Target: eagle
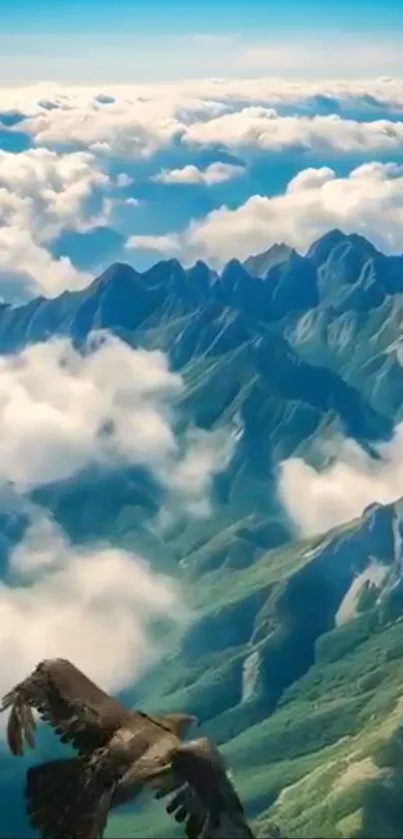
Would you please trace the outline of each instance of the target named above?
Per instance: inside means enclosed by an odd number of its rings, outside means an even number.
[[[73,747],[75,756],[50,761],[28,768],[25,791],[27,814],[32,827],[45,839],[102,839],[110,810],[139,796],[142,791],[149,790],[157,798],[164,798],[166,812],[183,825],[188,839],[255,839],[246,819],[243,808],[217,748],[205,737],[182,742],[196,718],[186,713],[175,713],[155,716],[138,709],[129,710],[95,684],[71,662],[62,658],[42,660],[27,678],[16,685],[2,700],[0,711],[8,710],[7,741],[12,755],[23,756],[25,745],[34,748],[35,710],[43,721],[51,725],[61,741]]]

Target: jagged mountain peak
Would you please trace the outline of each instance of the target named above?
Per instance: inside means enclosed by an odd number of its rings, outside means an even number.
[[[377,258],[395,260],[400,257],[387,257],[362,235],[357,233],[346,233],[339,229],[335,228],[318,237],[311,245],[303,256],[291,246],[283,242],[274,244],[263,252],[249,256],[242,264],[244,268],[251,276],[271,280],[278,275],[279,270],[286,271],[290,268],[301,267],[307,259],[313,264],[316,269],[321,269],[333,255],[342,256],[343,259],[351,260],[351,265],[363,264],[368,260]],[[233,260],[227,265],[232,266]]]
[[[349,234],[337,229],[332,229],[313,242],[305,255],[317,264],[323,263],[330,255],[334,250],[343,246],[353,251],[369,257],[377,255],[379,253],[373,244],[360,234],[353,233]]]
[[[193,265],[188,269],[189,273],[197,270],[214,274],[216,273],[205,261],[201,259],[197,259]]]
[[[244,265],[239,259],[235,258],[231,258],[225,265],[223,269],[222,274],[227,274],[232,271],[236,270],[240,273],[244,274],[246,273]]]
[[[127,263],[121,262],[117,262],[110,265],[94,282],[96,282],[100,285],[104,285],[118,281],[127,280],[134,280],[139,274],[134,268]]]
[[[147,270],[143,272],[143,277],[149,277],[164,272],[176,272],[181,273],[185,270],[180,261],[176,258],[169,258],[171,259],[162,260],[150,266]]]
[[[305,257],[283,243],[275,245],[263,254],[261,263],[253,270],[253,260],[259,260],[258,255],[243,262],[232,258],[219,273],[200,260],[187,269],[176,259],[158,261],[145,272],[139,272],[126,263],[115,263],[83,290],[64,293],[55,299],[37,298],[22,306],[0,306],[0,348],[4,351],[13,351],[23,345],[29,323],[30,340],[45,340],[52,334],[65,333],[84,338],[93,328],[122,328],[132,330],[153,319],[154,325],[169,309],[169,317],[183,317],[212,306],[214,310],[230,308],[242,315],[253,330],[260,322],[272,323],[315,309],[325,301],[339,316],[344,313],[379,307],[386,296],[403,290],[403,258],[383,256],[363,237],[356,234],[349,235],[333,229],[315,242]]]
[[[246,259],[243,263],[244,268],[253,276],[264,278],[267,275],[271,268],[288,261],[296,252],[292,247],[282,242],[273,244],[269,249],[259,254],[252,255]]]
[[[360,234],[352,233],[347,237],[349,241],[353,247],[357,247],[366,252],[370,255],[378,255],[380,252],[367,238]]]

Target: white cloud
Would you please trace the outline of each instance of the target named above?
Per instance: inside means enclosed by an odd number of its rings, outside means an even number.
[[[203,171],[194,165],[188,165],[180,169],[168,170],[164,170],[159,174],[154,177],[155,181],[167,184],[195,184],[211,186],[223,183],[244,173],[244,168],[240,166],[228,164],[221,162],[216,162],[211,164]]]
[[[205,122],[197,122],[187,128],[184,139],[188,144],[210,145],[221,144],[231,148],[247,148],[256,147],[266,150],[276,151],[294,147],[300,147],[318,152],[329,151],[342,154],[355,152],[370,153],[377,151],[403,151],[403,122],[393,122],[387,119],[362,122],[351,119],[344,119],[337,114],[325,116],[279,116],[275,109],[261,106],[249,106],[232,113],[227,113]]]
[[[166,475],[166,482],[172,493],[177,494],[179,506],[183,506],[185,498],[187,511],[193,515],[201,517],[208,516],[210,512],[210,486],[212,476],[224,470],[232,455],[235,443],[235,438],[228,430],[223,428],[210,432],[193,427],[186,435],[183,455],[173,466],[169,464],[169,471]]]
[[[141,205],[141,204],[140,200],[134,197],[130,197],[125,200],[126,205],[133,207],[137,207]]]
[[[184,392],[183,378],[170,370],[166,356],[160,351],[135,350],[111,335],[93,336],[93,347],[84,357],[74,350],[68,338],[30,346],[19,354],[0,358],[0,478],[13,481],[20,489],[66,478],[89,463],[120,464],[135,464],[146,466],[171,496],[170,501],[175,507],[192,512],[208,511],[210,484],[213,473],[223,468],[226,435],[196,429],[183,440],[176,437],[175,424],[178,399]]]
[[[7,225],[13,222],[25,223],[42,242],[54,238],[64,227],[83,229],[92,222],[91,214],[86,208],[86,204],[97,187],[105,185],[108,181],[108,177],[96,167],[94,157],[86,152],[59,154],[44,148],[38,148],[15,154],[0,150],[0,186],[2,203],[1,208],[3,219]]]
[[[108,105],[103,104],[89,95],[79,97],[72,95],[61,101],[56,99],[57,107],[50,110],[38,108],[24,123],[22,129],[33,136],[38,146],[48,146],[67,142],[102,156],[111,154],[124,158],[133,158],[151,155],[159,149],[169,145],[183,124],[175,117],[175,107],[178,103],[173,90],[167,102],[162,104],[159,98],[144,99],[133,91],[134,99],[119,99]]]
[[[116,181],[116,185],[122,188],[128,187],[129,186],[133,184],[134,180],[134,179],[124,172],[117,174]]]
[[[31,282],[32,288],[53,295],[60,293],[67,287],[82,287],[90,280],[89,276],[77,272],[67,258],[53,260],[46,246],[64,229],[84,231],[96,225],[103,218],[102,205],[95,213],[92,204],[93,196],[108,184],[108,177],[96,167],[93,156],[85,152],[62,154],[43,148],[38,148],[15,154],[0,150],[0,213],[2,224],[0,231],[0,278],[7,278],[13,275],[26,276]]]
[[[403,248],[402,228],[403,222],[403,167],[393,164],[384,164],[372,162],[356,168],[346,177],[340,177],[329,167],[304,169],[289,182],[284,194],[272,197],[254,195],[234,211],[224,206],[209,213],[205,219],[191,223],[184,232],[163,237],[132,237],[127,244],[131,247],[146,247],[165,252],[180,254],[184,261],[190,262],[199,256],[218,266],[233,257],[244,259],[252,253],[259,253],[275,242],[285,242],[303,253],[313,241],[329,230],[338,228],[347,233],[359,232],[386,252],[400,253]]]
[[[47,82],[17,87],[0,87],[1,99],[6,110],[21,109],[22,113],[37,115],[60,108],[67,110],[93,102],[95,109],[105,110],[103,99],[108,98],[112,100],[109,104],[148,105],[165,116],[174,109],[186,107],[186,112],[217,116],[223,108],[223,103],[248,103],[277,105],[284,104],[297,105],[319,96],[325,96],[340,102],[366,102],[369,112],[377,101],[390,110],[399,109],[403,106],[403,80],[398,77],[375,77],[373,73],[359,79],[349,79],[337,77],[313,80],[295,77],[291,80],[276,76],[261,76],[246,78],[211,77],[199,79],[169,81],[165,83],[112,84],[104,83],[101,88],[82,84],[78,86]]]
[[[89,274],[78,271],[67,257],[56,259],[51,256],[51,243],[62,231],[84,231],[113,220],[124,235],[134,232],[132,207],[138,205],[140,199],[120,196],[116,191],[131,186],[133,176],[124,161],[135,160],[137,168],[153,154],[174,147],[176,156],[182,147],[186,161],[157,175],[162,182],[219,184],[246,171],[242,167],[216,161],[203,169],[188,161],[189,151],[205,145],[244,151],[252,158],[256,150],[284,150],[302,147],[323,157],[355,152],[375,159],[378,153],[394,155],[403,151],[403,121],[395,118],[403,113],[403,83],[393,79],[294,82],[268,78],[240,79],[217,78],[165,84],[109,85],[77,88],[54,84],[39,84],[24,88],[0,89],[2,114],[16,110],[26,117],[9,130],[27,134],[36,148],[16,154],[0,151],[0,283],[3,295],[11,296],[14,302],[23,298],[27,291],[53,296],[67,289],[83,288],[90,280]],[[252,237],[260,243],[267,217],[273,230],[280,228],[279,213],[289,209],[289,200],[282,204],[260,196],[253,196],[233,214],[226,217],[225,208],[208,217],[205,224],[192,226],[184,237],[171,236],[166,230],[158,239],[149,238],[141,220],[142,238],[130,240],[129,247],[143,246],[162,254],[203,253],[220,262],[222,251],[231,256],[245,253],[246,226],[256,226]],[[239,241],[227,236],[225,217],[242,229]],[[215,226],[220,224],[228,242],[213,243]],[[298,227],[288,234],[294,241],[307,239]],[[315,112],[323,106],[342,113],[322,116]],[[196,37],[198,44],[210,42],[212,35]],[[355,108],[366,121],[350,118]],[[344,216],[337,207],[332,216]],[[345,223],[351,224],[352,209]],[[59,151],[69,146],[70,154]],[[198,239],[207,235],[208,244]]]
[[[386,79],[355,81],[286,81],[282,79],[208,79],[157,85],[153,84],[104,86],[102,93],[95,88],[78,88],[53,85],[0,91],[4,110],[18,108],[28,117],[16,126],[16,130],[29,133],[38,147],[70,143],[102,157],[113,155],[125,158],[146,157],[182,137],[186,143],[223,143],[231,147],[248,144],[266,149],[286,148],[297,143],[316,150],[330,149],[334,151],[394,151],[403,147],[401,122],[391,121],[388,116],[403,112],[403,84],[400,80]],[[365,122],[342,118],[336,114],[321,117],[315,114],[319,100],[353,110],[357,107],[370,118],[374,110],[384,111],[386,118]],[[293,109],[307,106],[307,113],[286,115],[276,112],[282,108]]]
[[[338,454],[331,464],[321,472],[317,471],[300,458],[291,458],[283,462],[280,467],[279,484],[280,497],[291,518],[302,535],[308,536],[326,531],[335,526],[345,523],[362,514],[365,508],[375,502],[387,504],[403,496],[403,425],[398,425],[391,441],[378,446],[379,459],[372,458],[352,440],[347,439],[341,444]]]
[[[48,250],[34,242],[29,232],[16,226],[0,228],[0,287],[6,289],[6,295],[7,302],[25,302],[27,292],[30,296],[40,294],[51,297],[56,296],[66,289],[72,289],[76,290],[86,286],[92,278],[89,274],[76,270],[68,258],[53,259]]]
[[[136,235],[129,237],[125,244],[126,249],[138,249],[142,248],[153,251],[158,255],[162,255],[165,257],[180,257],[185,263],[186,257],[183,244],[180,236],[173,233],[165,235],[152,235],[146,234],[140,235]]]
[[[31,513],[31,522],[24,540],[12,554],[9,565],[10,583],[0,582],[0,660],[7,663],[0,674],[0,695],[10,689],[16,682],[25,677],[40,660],[46,657],[61,656],[71,660],[105,688],[114,691],[127,687],[149,666],[155,662],[162,650],[151,631],[154,622],[162,619],[174,626],[189,618],[178,583],[166,576],[154,573],[146,561],[135,554],[109,547],[72,548],[63,532],[41,510],[37,509]]]

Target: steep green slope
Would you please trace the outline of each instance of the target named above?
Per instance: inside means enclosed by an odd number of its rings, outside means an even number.
[[[400,574],[400,550],[396,535],[401,526],[401,504],[382,507],[371,508],[363,518],[322,537],[275,551],[264,552],[247,567],[222,566],[204,575],[194,592],[199,615],[170,659],[139,686],[137,699],[156,709],[181,707],[199,714],[205,731],[221,744],[251,818],[256,820],[257,835],[265,835],[273,821],[286,837],[400,837],[403,823],[398,800],[403,791],[400,775],[403,753],[399,744],[400,717],[403,707],[403,600],[397,608],[395,575]],[[176,835],[161,809],[153,805],[137,813],[117,815],[111,822],[108,835],[116,838],[128,831],[135,836]],[[186,570],[189,579],[196,572],[201,550],[206,558],[207,546],[189,555]],[[232,551],[234,528],[221,534],[220,548]],[[212,554],[217,548],[217,538],[209,543]],[[371,572],[375,564],[380,571],[375,580]],[[348,599],[355,585],[354,600]]]
[[[272,719],[275,730],[272,740],[269,731],[260,730],[260,737],[265,740],[270,757],[259,785],[269,792],[271,782],[276,801],[268,812],[268,818],[282,825],[288,837],[357,837],[369,839],[401,836],[403,811],[401,804],[402,791],[403,745],[401,734],[403,703],[403,627],[401,622],[387,627],[379,627],[372,613],[323,638],[317,649],[317,662],[308,675],[284,698],[281,706]],[[253,731],[247,744],[253,762]],[[344,642],[349,650],[341,659],[339,645]],[[236,740],[231,748],[237,750]],[[265,815],[260,820],[264,826]]]

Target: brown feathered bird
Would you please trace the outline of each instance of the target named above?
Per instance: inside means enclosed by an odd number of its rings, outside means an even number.
[[[156,797],[170,796],[165,809],[179,822],[183,822],[188,839],[254,839],[245,818],[242,805],[228,776],[218,750],[205,738],[182,743],[182,739],[196,718],[184,713],[153,716],[139,710],[129,711],[90,680],[68,660],[51,658],[40,663],[31,674],[4,697],[0,710],[10,709],[7,730],[8,745],[13,755],[22,756],[25,744],[34,747],[35,720],[32,709],[36,710],[42,719],[52,726],[62,742],[71,744],[77,752],[76,757],[50,761],[28,769],[26,787],[26,809],[31,824],[45,839],[98,839],[103,836],[110,809],[137,797],[145,789],[150,789]]]

